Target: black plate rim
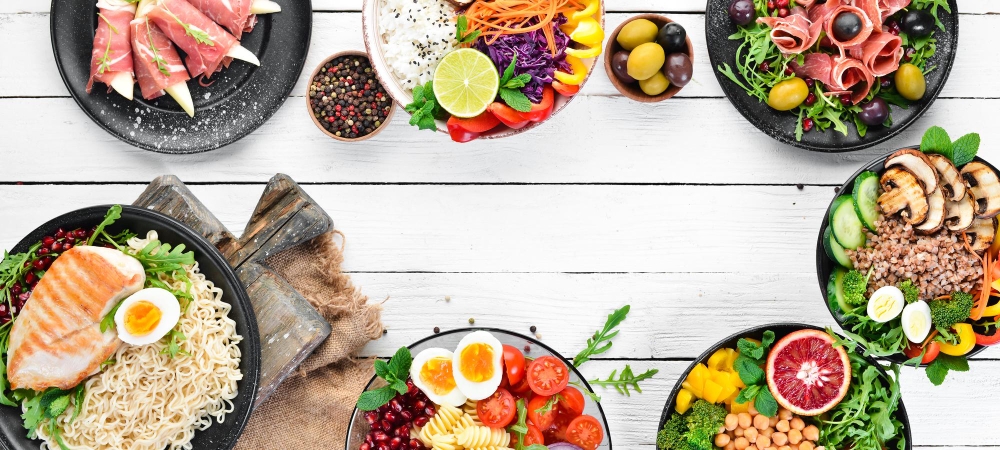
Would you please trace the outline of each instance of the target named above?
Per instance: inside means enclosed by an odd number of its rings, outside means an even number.
[[[877,157],[860,168],[839,188],[837,195],[833,197],[824,212],[817,239],[816,270],[818,280],[823,301],[828,311],[840,327],[844,327],[839,314],[831,306],[828,299],[827,285],[830,275],[837,264],[827,256],[824,247],[823,238],[824,230],[829,224],[830,209],[841,192],[852,192],[856,178],[863,172],[868,171],[879,173],[884,170],[884,161],[891,154],[903,149],[919,149],[919,146],[909,146],[888,152],[881,156]],[[901,364],[908,360],[905,355],[896,354],[877,358],[896,363]],[[977,156],[972,161],[983,163],[996,173],[1000,174],[997,168],[987,161]],[[988,347],[977,345],[965,357],[972,357],[983,351]],[[918,367],[926,367],[927,364],[920,363]]]
[[[223,444],[218,450],[230,450],[234,447],[249,421],[258,392],[261,366],[261,354],[258,324],[249,296],[235,272],[216,247],[195,231],[173,218],[153,210],[122,204],[122,220],[127,220],[127,215],[132,215],[163,224],[165,229],[169,229],[185,236],[190,242],[184,243],[190,248],[196,244],[204,248],[198,250],[221,269],[227,282],[236,288],[230,291],[238,301],[230,306],[238,308],[247,320],[248,336],[243,336],[249,350],[249,354],[242,354],[240,358],[249,359],[250,374],[243,373],[243,386],[238,387],[249,395],[247,402],[252,406],[243,411],[237,411],[227,414],[226,421],[232,420],[236,426],[233,430],[232,441]],[[12,248],[11,253],[26,252],[33,243],[29,241],[31,236],[59,227],[70,218],[82,215],[98,214],[102,216],[113,205],[107,204],[78,209],[60,215],[35,228]],[[0,444],[6,449],[10,448],[5,436],[0,433]],[[218,426],[217,422],[213,418],[213,426]]]
[[[673,412],[673,407],[684,380],[697,364],[704,362],[716,351],[724,347],[734,346],[736,341],[742,337],[762,333],[767,330],[784,329],[790,332],[803,329],[825,331],[824,329],[813,325],[790,322],[775,322],[756,326],[734,333],[713,345],[695,359],[679,377],[664,405],[656,432],[658,433],[662,428]],[[913,450],[911,423],[902,398],[900,398],[896,415],[904,425],[903,432],[905,443],[905,450]],[[883,376],[888,376],[884,369],[873,357],[864,357],[869,363],[877,367]],[[654,442],[657,436],[653,435]]]
[[[289,98],[305,65],[311,45],[312,25],[312,0],[295,0],[293,1],[305,3],[309,11],[308,17],[309,24],[305,31],[306,37],[303,46],[306,50],[296,64],[296,76],[286,89],[282,89],[280,99],[275,107],[270,109],[265,109],[261,116],[261,121],[255,126],[242,129],[228,137],[211,141],[208,145],[204,145],[191,149],[184,149],[180,148],[176,151],[171,151],[165,146],[158,147],[131,139],[115,132],[84,104],[83,100],[75,92],[71,87],[71,82],[65,72],[59,55],[60,51],[57,43],[56,20],[59,15],[58,10],[59,5],[67,2],[63,0],[51,0],[50,9],[50,42],[52,47],[54,60],[61,78],[70,96],[87,117],[110,135],[132,146],[156,153],[165,154],[197,154],[212,151],[236,142],[252,133],[273,117]]]
[[[957,53],[959,36],[959,12],[956,0],[948,0],[955,20],[955,25],[952,31],[953,37],[948,48],[950,57],[943,66],[936,69],[943,71],[941,81],[925,95],[930,94],[926,104],[915,110],[913,114],[901,123],[894,123],[885,135],[869,141],[856,141],[852,144],[836,144],[829,146],[811,145],[794,139],[794,134],[788,135],[779,133],[772,129],[765,129],[758,125],[759,118],[750,116],[749,110],[743,110],[738,102],[747,99],[736,99],[723,87],[723,93],[732,106],[750,123],[760,131],[779,142],[795,147],[819,153],[843,153],[856,151],[875,146],[895,137],[919,119],[933,104],[946,84],[952,70]],[[731,81],[715,69],[722,63],[730,60],[723,60],[720,50],[707,45],[711,69],[720,85],[723,86]],[[710,12],[712,3],[726,2],[730,0],[707,0],[705,17],[706,43],[709,43],[708,32],[712,29]],[[756,100],[743,93],[748,99]],[[828,133],[836,131],[827,129]]]
[[[591,392],[595,391],[579,370],[566,358],[559,352],[537,339],[523,334],[505,329],[493,327],[466,327],[442,331],[420,339],[406,346],[411,349],[424,343],[442,336],[461,333],[469,333],[477,331],[483,331],[501,333],[524,339],[532,345],[540,347],[562,360],[577,376],[584,387]],[[607,416],[600,402],[594,402],[602,416],[609,450],[613,448],[610,426],[607,421]],[[360,412],[356,404],[348,424],[348,432],[345,438],[344,449],[348,448],[350,441],[349,427]],[[369,390],[378,378],[377,374],[371,378],[362,392]]]

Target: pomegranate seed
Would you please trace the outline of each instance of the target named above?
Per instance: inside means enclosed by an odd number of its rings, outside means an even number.
[[[530,349],[530,345],[525,345],[523,349],[525,353],[530,353],[531,347]]]
[[[767,8],[770,10],[774,10],[776,7],[775,2],[772,0],[771,0],[767,2]]]
[[[49,253],[49,249],[46,247],[40,247],[38,251],[38,255],[46,255]]]
[[[802,123],[802,127],[804,132],[808,132],[812,130],[814,126],[814,122],[813,119],[809,118],[805,118]]]
[[[38,282],[37,281],[37,276],[32,272],[28,272],[25,276],[25,282],[29,285],[33,285]]]
[[[810,78],[806,78],[805,81],[809,89],[813,89],[815,84],[815,83],[814,79]]]
[[[417,410],[422,410],[426,407],[426,402],[422,400],[417,400],[419,401],[414,402],[413,407]]]
[[[21,294],[22,292],[22,286],[18,283],[13,284],[10,289],[12,294],[15,296]]]
[[[382,431],[375,431],[373,434],[373,439],[377,442],[385,442],[389,440],[389,436],[384,432]]]
[[[410,439],[410,426],[407,424],[405,424],[397,428],[395,432],[395,436],[400,437],[404,439]]]
[[[390,411],[386,413],[383,417],[383,419],[384,419],[390,423],[396,423],[398,419],[398,416],[394,413]]]
[[[73,244],[68,243],[64,243],[62,246],[62,250],[64,251],[68,251],[73,248]]]
[[[787,8],[789,5],[789,0],[777,0],[776,3],[776,5],[780,8]]]
[[[387,420],[384,419],[380,422],[382,430],[386,431],[387,433],[392,431],[393,425],[392,423]]]
[[[23,306],[30,297],[30,290],[29,292],[25,292],[20,294],[17,298],[20,305],[21,306]]]
[[[428,405],[424,410],[424,411],[426,415],[431,416],[435,415],[436,411],[435,407],[431,405]]]
[[[33,267],[37,270],[44,270],[46,267],[43,259],[40,259],[36,260],[32,263]]]
[[[82,238],[89,237],[87,231],[83,229],[79,229],[75,232],[77,238]]]
[[[359,448],[359,450],[370,450],[371,446],[367,443],[362,443]],[[332,71],[332,68],[331,69]]]
[[[403,411],[400,415],[404,421],[408,422],[412,421],[413,416],[411,412],[409,411]]]
[[[880,83],[881,88],[886,89],[890,88],[892,85],[892,79],[888,77],[882,77]]]
[[[378,447],[378,450],[391,450],[391,449],[388,444],[384,443],[380,443]]]
[[[916,51],[914,47],[910,47],[908,48],[907,48],[904,54],[904,58],[907,62],[908,61],[912,60],[915,55]]]
[[[47,236],[42,239],[42,241],[43,245],[48,246],[50,246],[54,241],[55,243],[55,238],[54,238],[50,236]]]
[[[64,237],[65,237],[65,232],[63,229],[59,228],[55,234],[54,236],[56,239],[60,239]]]
[[[789,10],[786,8],[780,8],[778,11],[778,16],[783,18],[788,16],[789,14]]]
[[[409,445],[411,449],[414,448],[422,447],[422,443],[419,441],[415,439],[411,439],[409,443]]]
[[[794,72],[792,68],[790,67],[786,67],[784,72],[786,76],[787,75],[792,75]]]
[[[769,72],[770,70],[770,66],[768,62],[764,60],[759,66],[759,71],[764,72]]]
[[[61,244],[57,242],[53,242],[50,246],[49,248],[52,253],[60,252],[62,250],[62,246]]]
[[[401,447],[403,442],[401,438],[398,437],[394,437],[390,442],[390,447],[394,450],[399,450]]]
[[[814,93],[809,93],[807,97],[804,102],[807,106],[810,106],[814,104],[817,100],[817,98]]]
[[[851,103],[851,98],[850,94],[841,94],[840,99],[841,103],[845,105],[850,105]]]
[[[413,424],[418,427],[422,427],[426,425],[429,421],[429,418],[426,416],[421,416],[414,419],[414,420]]]

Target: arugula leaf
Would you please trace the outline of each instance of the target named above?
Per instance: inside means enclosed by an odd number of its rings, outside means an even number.
[[[941,385],[950,371],[965,372],[969,371],[969,367],[968,360],[963,356],[953,356],[940,354],[935,360],[926,367],[925,372],[929,380],[936,386]]]
[[[172,329],[167,336],[168,342],[167,346],[160,350],[160,354],[165,354],[172,358],[176,357],[178,355],[190,356],[190,353],[180,348],[180,344],[187,339],[182,330],[178,329]]]
[[[2,356],[6,351],[6,345],[3,345],[3,352],[0,352],[0,404],[8,406],[18,406],[20,405],[6,395],[10,387],[6,374],[6,358]]]
[[[570,381],[570,385],[571,384],[579,388],[581,391],[583,393],[589,397],[595,402],[599,403],[601,401],[601,397],[595,393],[585,386],[584,386],[582,382],[576,381]]]
[[[380,388],[363,392],[359,398],[357,405],[358,409],[364,411],[373,411],[386,404],[397,396],[397,391],[390,386],[385,386]]]
[[[947,132],[942,128],[938,126],[933,126],[926,130],[922,138],[920,146],[921,151],[927,153],[934,153],[943,155],[954,161],[952,142]]]
[[[480,36],[480,30],[475,30],[467,34],[468,24],[468,20],[465,14],[457,17],[456,29],[456,33],[455,37],[459,44],[467,44],[472,43]]]
[[[196,42],[202,44],[214,47],[215,43],[211,38],[211,36],[206,32],[190,24],[185,23],[177,16],[164,6],[163,8],[165,12],[171,16],[178,24],[182,26],[185,31],[185,34],[194,38]]]
[[[627,363],[625,367],[621,372],[616,379],[617,369],[613,370],[610,376],[605,380],[596,379],[589,382],[593,385],[607,387],[614,387],[621,395],[630,396],[629,386],[639,393],[643,393],[638,382],[652,378],[658,371],[658,369],[650,369],[638,375],[634,374],[630,366]]]
[[[121,218],[122,209],[121,205],[113,205],[108,210],[103,220],[99,223],[91,237],[87,240],[87,245],[93,245],[94,240],[103,233],[105,228],[111,225],[119,219]]]
[[[981,139],[979,133],[970,133],[961,137],[952,144],[953,155],[952,160],[956,166],[962,166],[972,161],[975,157],[979,148]]]
[[[535,414],[541,415],[545,414],[551,411],[558,402],[562,397],[561,395],[557,394],[548,398],[545,404],[541,407],[535,410]]]
[[[528,432],[527,421],[527,407],[524,399],[520,399],[516,401],[517,417],[517,422],[514,424],[507,427],[508,432],[513,435],[511,441],[514,445],[514,450],[526,450],[529,448],[524,446],[523,441],[525,436]]]
[[[112,328],[115,324],[115,316],[118,310],[124,301],[124,298],[116,304],[102,320],[100,324],[100,331],[103,333],[107,331]]]
[[[607,352],[612,346],[611,340],[617,335],[619,331],[613,331],[627,316],[630,309],[630,305],[626,305],[610,314],[602,330],[594,334],[587,342],[587,347],[576,355],[573,360],[573,365],[577,367],[590,360],[592,356]]]

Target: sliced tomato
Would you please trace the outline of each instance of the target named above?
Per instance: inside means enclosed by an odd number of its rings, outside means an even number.
[[[551,397],[545,396],[534,396],[527,404],[527,411],[528,419],[542,429],[546,429],[552,425],[557,415],[558,411],[554,404],[545,412],[538,412],[545,408]]]
[[[546,444],[549,444],[566,441],[566,435],[568,427],[573,418],[567,414],[563,413],[560,406],[556,405],[556,409],[559,410],[552,425],[542,431],[545,438]]]
[[[520,349],[513,346],[504,344],[503,347],[503,358],[506,372],[509,382],[513,385],[518,383],[524,378],[525,368],[526,365],[524,356]]]
[[[506,389],[499,388],[491,396],[479,401],[476,408],[480,420],[485,425],[491,428],[500,428],[508,426],[514,420],[517,410],[515,399]]]
[[[580,85],[568,85],[563,83],[559,81],[553,81],[552,86],[556,92],[564,96],[569,97],[576,95],[580,89]]]
[[[515,384],[511,384],[510,391],[514,395],[519,398],[526,398],[530,397],[533,393],[526,377],[524,377],[520,382]]]
[[[553,109],[554,99],[554,92],[552,86],[546,86],[543,90],[542,100],[537,104],[533,103],[530,111],[520,113],[524,118],[533,122],[539,122],[543,121],[549,117]]]
[[[568,385],[569,379],[569,371],[566,365],[562,361],[555,357],[551,356],[542,356],[532,362],[528,368],[527,373],[527,379],[532,391],[539,395],[546,396],[551,396],[561,391]]]
[[[936,359],[940,352],[940,344],[936,341],[932,341],[927,346],[926,352],[921,360],[921,364],[928,364]],[[904,350],[904,354],[911,359],[919,356],[923,351],[922,347],[919,345],[910,344]]]
[[[543,434],[541,430],[533,424],[529,423],[528,426],[528,432],[525,434],[523,443],[522,444],[526,447],[535,444],[540,444],[544,445],[545,442]]]
[[[604,436],[604,432],[603,427],[597,419],[589,415],[582,415],[572,420],[568,426],[566,433],[566,440],[571,443],[580,447],[586,450],[595,450],[603,440]]]
[[[518,129],[522,128],[528,124],[530,120],[524,118],[521,113],[502,102],[494,102],[488,107],[488,111],[490,112],[505,125],[513,129]]]
[[[585,400],[583,394],[577,389],[571,386],[568,386],[558,394],[557,393],[559,399],[558,403],[562,408],[565,413],[575,417],[581,415],[585,408]]]

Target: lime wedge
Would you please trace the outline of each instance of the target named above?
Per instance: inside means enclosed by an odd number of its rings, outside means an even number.
[[[483,113],[496,97],[499,86],[499,75],[490,58],[477,50],[469,48],[453,50],[444,57],[436,68],[433,80],[434,93],[441,107],[454,116],[461,118],[471,118]]]

